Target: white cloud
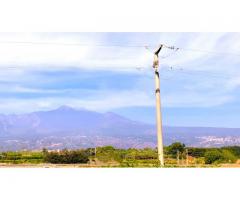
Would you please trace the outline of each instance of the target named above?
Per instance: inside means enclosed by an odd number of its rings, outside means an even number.
[[[123,41],[112,42],[110,38],[104,36],[104,34],[36,34],[8,34],[2,33],[0,36],[0,41],[17,41],[55,43],[74,43],[89,44],[89,46],[59,45],[53,45],[47,44],[41,45],[1,43],[0,48],[0,81],[12,81],[17,80],[22,82],[45,81],[27,76],[26,69],[36,69],[45,70],[54,69],[56,70],[69,68],[71,66],[92,70],[97,69],[114,70],[133,69],[136,67],[144,67],[149,68],[152,64],[152,55],[145,48],[123,48],[113,47],[109,48],[101,47],[94,48],[91,44],[102,44],[117,43],[125,45],[132,45],[131,41],[137,44],[143,44],[141,41],[145,44],[164,43],[187,49],[196,49],[232,53],[238,51],[240,44],[240,34],[236,33],[231,33],[227,34],[223,33],[172,33],[146,34],[136,37],[136,32],[132,37],[130,33],[125,35],[129,43],[125,44]],[[234,100],[235,96],[234,91],[240,84],[239,80],[240,74],[238,67],[240,62],[240,57],[237,56],[208,54],[200,52],[184,51],[180,50],[168,58],[160,60],[161,66],[177,66],[185,68],[183,72],[191,72],[188,76],[184,76],[185,81],[179,81],[177,76],[182,74],[174,74],[173,79],[163,83],[163,87],[173,87],[163,95],[163,106],[168,107],[203,107],[223,105]],[[45,98],[23,99],[0,99],[0,110],[5,113],[30,111],[55,108],[62,105],[70,105],[76,107],[84,107],[90,109],[103,111],[121,107],[136,106],[155,106],[153,76],[150,81],[145,78],[148,74],[143,73],[143,79],[136,84],[135,90],[121,90],[117,92],[109,90],[102,90],[84,99],[69,97],[57,97]],[[20,85],[14,85],[7,87],[0,86],[0,92],[41,93],[55,94],[73,92],[67,88],[60,91],[55,89],[49,90],[38,88],[30,88]],[[197,69],[208,73],[199,74],[197,78],[191,74],[197,73]],[[5,70],[5,66],[16,66],[17,69],[9,70]],[[172,52],[164,50],[163,56]],[[182,88],[179,92],[178,86],[182,83]],[[230,76],[226,80],[220,76]],[[214,74],[220,75],[218,77],[213,78]],[[209,74],[209,80],[206,80]]]
[[[0,44],[0,55],[1,53],[0,62],[1,66],[21,66],[26,68],[30,67],[32,68],[37,65],[42,67],[57,66],[61,67],[62,66],[66,67],[66,65],[77,64],[80,60],[85,58],[90,49],[87,47],[56,45],[42,45],[20,44]],[[45,42],[41,40],[37,40],[37,42]]]
[[[233,100],[234,100],[234,97],[232,95],[226,94],[218,94],[206,93],[188,92],[186,91],[182,93],[172,94],[168,94],[164,96],[163,97],[163,106],[170,107],[211,107],[223,105],[223,104],[228,103]]]
[[[105,68],[111,70],[121,70],[120,68],[148,67],[152,65],[153,55],[144,48],[105,47],[97,46],[93,46],[100,44],[139,45],[157,44],[162,43],[186,49],[213,51],[231,53],[238,51],[240,43],[240,34],[236,33],[162,33],[138,33],[129,33],[123,34],[113,41],[102,33],[84,33],[78,34],[60,33],[36,33],[28,34],[18,33],[14,34],[0,33],[0,44],[0,67],[11,66],[20,66],[23,68],[34,68],[38,67],[47,69],[50,67],[67,68],[72,66],[90,69],[100,69]],[[202,63],[215,55],[201,52],[187,51],[179,50],[177,53],[165,59],[161,59],[161,64],[165,64],[173,66],[181,66],[192,69],[197,69],[196,61]],[[12,41],[19,42],[28,42],[45,43],[41,44],[3,43]],[[230,59],[240,63],[240,58],[236,56]],[[201,66],[201,69],[212,70],[211,66]],[[165,49],[161,55],[171,54],[171,52]],[[88,46],[63,45],[65,44],[85,44]],[[153,51],[152,45],[150,50]],[[220,59],[224,60],[225,56]]]
[[[116,93],[115,91],[100,91],[90,97],[86,99],[69,97],[54,97],[38,98],[30,99],[8,98],[4,98],[0,99],[0,108],[1,112],[9,114],[16,113],[23,113],[42,110],[50,110],[59,107],[63,105],[68,105],[77,108],[84,108],[92,110],[104,112],[113,109],[122,107],[141,106],[152,106],[155,101],[149,96],[145,92],[135,91],[121,91]]]
[[[71,66],[91,69],[106,68],[112,70],[122,70],[118,67],[124,68],[144,66],[152,59],[152,55],[149,55],[147,51],[143,48],[142,49],[114,47],[109,47],[93,46],[106,43],[105,39],[99,36],[90,34],[89,35],[85,34],[74,35],[70,34],[52,34],[48,35],[40,34],[0,34],[0,67],[13,66],[21,66],[22,69],[39,67],[44,68],[54,67],[61,68],[67,68]],[[79,46],[74,44],[86,44],[86,46]],[[20,43],[22,42],[31,42],[29,43]],[[65,45],[67,44],[72,44],[74,45]]]
[[[76,96],[67,95],[71,92],[77,93],[81,94],[81,91],[75,90],[46,90],[45,94],[49,93],[54,94],[60,93],[64,95],[58,96],[51,96],[32,98],[31,99],[25,98],[0,98],[0,109],[2,113],[12,114],[13,113],[25,113],[34,111],[45,110],[49,110],[54,109],[63,105],[71,106],[77,108],[83,108],[96,111],[103,112],[119,108],[125,108],[134,106],[155,107],[155,100],[154,89],[145,87],[141,88],[139,84],[136,89],[126,90],[89,90],[86,97],[82,96],[84,95]],[[221,93],[201,92],[195,91],[191,89],[189,90],[185,90],[172,92],[162,93],[162,107],[207,107],[218,106],[229,102],[230,101],[235,100],[233,96],[226,93]],[[41,93],[45,92],[42,90],[34,90],[26,88],[16,88],[16,91],[20,92]]]

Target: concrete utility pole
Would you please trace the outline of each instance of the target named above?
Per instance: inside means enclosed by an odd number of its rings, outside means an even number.
[[[179,160],[179,150],[177,150],[177,163],[178,167],[180,163]]]
[[[158,157],[161,166],[164,166],[164,162],[163,147],[163,142],[162,125],[161,107],[160,90],[160,85],[159,68],[159,59],[158,55],[161,50],[163,46],[164,45],[160,45],[160,46],[154,53],[154,58],[153,67],[155,70],[155,84],[156,92],[155,90],[156,98],[156,115],[157,129],[158,147]]]

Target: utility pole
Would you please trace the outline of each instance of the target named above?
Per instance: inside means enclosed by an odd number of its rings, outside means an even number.
[[[180,162],[179,164],[179,150],[177,150],[177,164],[179,167]]]
[[[160,45],[160,46],[154,53],[154,58],[153,67],[155,70],[155,84],[156,92],[155,90],[156,98],[156,114],[157,132],[157,137],[158,143],[157,141],[158,147],[158,158],[160,162],[160,166],[164,166],[164,162],[163,147],[163,141],[162,126],[162,122],[161,107],[160,90],[160,85],[159,68],[159,59],[158,55],[161,50],[163,46],[164,45]]]
[[[186,149],[186,164],[188,167],[188,149]]]
[[[95,165],[97,165],[97,147],[95,147],[94,150],[94,155]]]

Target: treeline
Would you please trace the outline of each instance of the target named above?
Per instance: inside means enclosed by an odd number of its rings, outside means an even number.
[[[186,156],[190,156],[196,158],[203,158],[205,164],[209,164],[228,163],[235,163],[239,158],[240,160],[240,146],[232,146],[217,148],[205,148],[187,147],[186,148],[184,144],[177,142],[165,148],[165,153],[169,156],[176,158],[177,158],[178,155],[186,160]]]
[[[4,152],[0,152],[0,163],[24,164],[36,164],[45,163],[64,164],[85,163],[89,162],[89,157],[90,155],[88,150],[69,150],[65,149],[60,151],[49,151],[46,149],[44,149],[40,152],[25,151],[17,152],[10,152],[12,151]]]
[[[217,148],[204,148],[186,147],[183,143],[177,142],[164,147],[164,153],[166,164],[178,164],[177,159],[181,161],[182,164],[186,164],[186,161],[188,158],[189,164],[210,164],[231,163],[235,163],[240,157],[240,146],[233,146]],[[148,148],[140,149],[131,148],[127,149],[117,149],[111,146],[104,147],[97,147],[97,153],[95,158],[104,162],[111,161],[117,161],[123,164],[135,166],[138,164],[143,164],[158,165],[158,158],[157,149]]]
[[[0,152],[0,163],[12,163],[16,164],[27,163],[35,164],[42,163],[67,164],[82,163],[114,163],[120,166],[124,167],[147,166],[159,166],[158,159],[157,149],[153,148],[135,149],[137,148],[121,149],[115,148],[111,146],[105,146],[103,147],[91,148],[76,150],[68,150],[66,149],[58,151],[51,151],[44,149],[40,152],[33,152],[29,151],[19,152]],[[164,153],[166,164],[171,166],[179,164],[179,163],[183,165],[187,163],[186,160],[189,160],[188,164],[210,164],[231,163],[235,163],[240,157],[240,146],[233,146],[217,148],[203,148],[187,147],[181,143],[177,142],[164,147]]]

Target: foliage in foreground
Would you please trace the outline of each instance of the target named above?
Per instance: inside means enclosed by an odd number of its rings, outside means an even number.
[[[67,149],[59,151],[49,151],[45,149],[41,152],[33,152],[29,151],[17,152],[0,152],[0,163],[8,163],[19,164],[23,163],[30,164],[48,163],[61,164],[88,163],[95,163],[100,165],[98,166],[108,166],[131,167],[156,167],[160,165],[157,158],[157,149],[148,148],[140,149],[131,148],[127,149],[118,149],[111,146],[105,146],[103,147],[92,148],[77,150],[67,150]],[[240,159],[240,146],[225,147],[219,148],[203,148],[187,147],[183,144],[178,142],[179,143],[174,143],[168,146],[164,147],[164,151],[166,164],[168,166],[186,165],[188,158],[188,164],[193,166],[196,165],[202,165],[207,164],[212,165],[224,163],[235,163],[237,159]]]

